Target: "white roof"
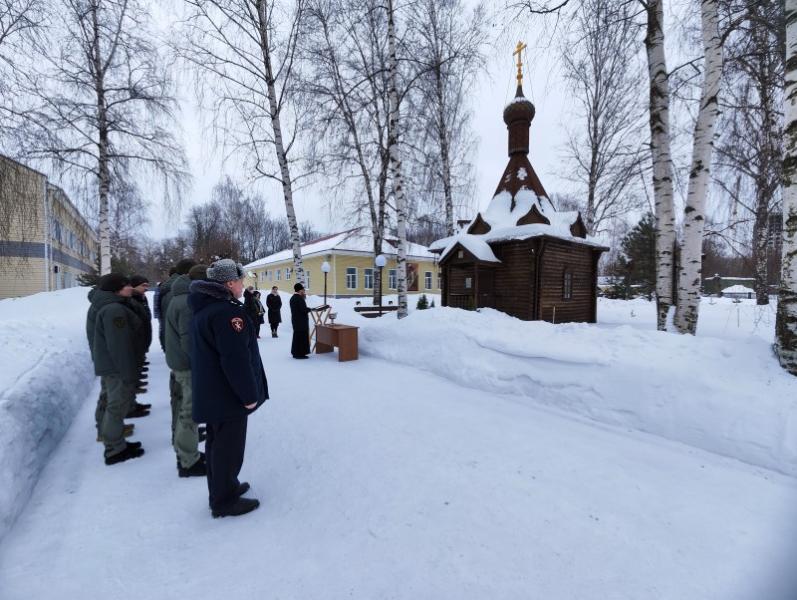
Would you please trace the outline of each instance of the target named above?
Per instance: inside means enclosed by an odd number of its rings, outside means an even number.
[[[443,252],[443,256],[447,255],[457,244],[461,244],[465,248],[480,261],[501,263],[501,262],[495,255],[490,247],[484,239],[485,236],[468,234],[463,233],[449,238],[449,243]]]
[[[366,254],[373,254],[373,244],[370,232],[365,228],[356,228],[351,230],[329,235],[303,244],[301,248],[302,257],[308,257],[337,252],[360,252]],[[286,249],[248,264],[244,267],[248,270],[293,259],[293,253],[291,249]],[[433,260],[437,258],[423,246],[407,241],[407,257],[418,260]],[[383,240],[382,245],[382,254],[389,256],[395,256],[398,250],[389,243]]]
[[[753,293],[754,290],[748,287],[741,285],[736,284],[723,289],[722,292],[724,294],[746,294]]]
[[[480,213],[482,218],[491,228],[488,233],[476,235],[462,233],[435,241],[429,247],[430,252],[443,250],[441,258],[449,254],[458,241],[481,260],[499,262],[487,243],[511,240],[521,240],[536,237],[546,236],[601,248],[606,247],[593,239],[573,236],[570,227],[578,218],[579,213],[575,211],[560,212],[555,210],[550,200],[546,197],[539,197],[532,191],[524,188],[518,191],[514,198],[514,207],[512,207],[512,198],[509,192],[501,191],[493,197],[486,210]],[[534,205],[538,210],[551,224],[539,224],[517,225],[518,220],[529,212]],[[476,238],[483,242],[483,246],[477,244],[468,238]],[[492,256],[492,260],[480,256]],[[485,252],[484,246],[489,250],[489,255]],[[472,249],[467,244],[471,245],[478,253]]]

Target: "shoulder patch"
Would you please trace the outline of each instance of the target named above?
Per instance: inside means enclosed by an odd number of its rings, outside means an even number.
[[[120,317],[114,317],[113,320],[113,325],[117,328],[121,329],[125,327],[126,323],[126,321],[124,317],[118,316]]]
[[[243,332],[244,326],[244,320],[240,317],[235,317],[230,320],[230,324],[233,330],[237,333]]]

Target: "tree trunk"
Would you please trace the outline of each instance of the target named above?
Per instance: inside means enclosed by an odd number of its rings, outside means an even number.
[[[273,73],[269,41],[267,0],[258,0],[257,7],[259,23],[260,47],[262,54],[263,65],[265,69],[270,118],[274,135],[274,142],[276,155],[280,169],[280,176],[284,199],[292,249],[294,264],[295,282],[305,284],[305,277],[301,252],[301,240],[293,200],[292,181],[282,131],[280,113],[275,82]]]
[[[764,193],[768,186],[756,183],[756,203],[752,236],[754,277],[754,288],[757,305],[765,305],[769,303],[768,279],[768,246],[767,241],[770,196]]]
[[[438,136],[440,145],[442,168],[442,173],[444,192],[446,227],[447,235],[452,237],[455,233],[455,226],[451,179],[450,150],[450,137],[445,118],[446,112],[441,67],[439,64],[435,70],[437,101]]]
[[[406,255],[406,237],[407,213],[404,192],[402,168],[399,140],[400,131],[399,114],[399,104],[397,86],[397,55],[394,10],[393,0],[388,0],[389,87],[390,108],[388,144],[393,184],[393,190],[396,209],[398,242],[397,255],[397,277],[398,305],[397,316],[400,320],[408,315],[407,298]]]
[[[668,76],[664,46],[663,19],[663,0],[649,0],[647,11],[647,33],[645,41],[650,81],[650,121],[656,227],[656,270],[657,326],[659,330],[666,330],[669,309],[672,304],[673,280],[673,252],[676,239],[673,200],[673,169],[670,144],[669,106],[670,102]]]
[[[92,4],[91,9],[93,38],[92,39],[92,66],[97,105],[98,145],[98,163],[97,167],[98,187],[99,214],[100,260],[100,275],[111,273],[110,225],[109,218],[109,201],[110,179],[109,158],[108,154],[109,142],[107,111],[105,96],[103,67],[100,44],[101,37],[97,12],[97,4]]]
[[[797,376],[797,0],[785,0],[786,39],[785,148],[783,167],[783,216],[782,271],[776,322],[776,349],[781,365],[791,373]]]
[[[680,333],[695,334],[698,321],[702,272],[702,250],[705,220],[706,199],[709,185],[715,126],[718,114],[718,98],[722,69],[722,46],[719,30],[719,20],[717,0],[701,0],[701,17],[704,52],[704,78],[698,115],[693,138],[693,156],[685,209],[683,242],[681,247],[677,305],[674,324]]]

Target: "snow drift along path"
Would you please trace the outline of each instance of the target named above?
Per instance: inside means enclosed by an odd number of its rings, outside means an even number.
[[[465,386],[489,392],[506,393],[583,418],[650,433],[790,475],[797,475],[797,379],[781,369],[770,348],[773,325],[756,326],[754,319],[768,318],[769,312],[756,313],[751,305],[738,305],[724,300],[701,306],[701,328],[698,336],[656,332],[654,318],[638,318],[638,314],[649,310],[653,303],[601,303],[602,325],[525,322],[487,308],[478,313],[446,308],[415,312],[400,324],[393,319],[370,324],[363,329],[361,351],[368,355],[430,371]]]
[[[72,289],[0,301],[0,432],[0,540],[24,507],[44,465],[69,426],[78,408],[85,399],[94,382],[93,368],[85,334],[85,316],[88,305],[86,288]]]
[[[792,479],[656,437],[566,419],[519,398],[464,388],[431,374],[372,358],[341,364],[331,354],[300,362],[290,359],[288,335],[260,342],[273,398],[251,418],[244,476],[263,505],[242,519],[211,519],[203,479],[178,479],[169,440],[168,376],[161,353],[152,353],[151,392],[141,399],[154,403],[153,414],[136,422],[136,436],[148,451],[140,460],[105,468],[100,445],[94,441],[92,392],[43,474],[29,505],[0,548],[0,594],[4,600],[110,598],[162,599],[204,597],[298,599],[444,599],[655,600],[794,600],[790,581],[797,534],[797,486]]]

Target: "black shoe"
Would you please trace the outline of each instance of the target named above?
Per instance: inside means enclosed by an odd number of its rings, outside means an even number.
[[[307,359],[310,357],[308,356],[293,356],[294,359]]]
[[[272,338],[276,338],[278,337],[276,332],[272,332]]]
[[[213,510],[212,513],[213,518],[232,516],[239,516],[250,512],[259,507],[260,504],[258,499],[238,498],[232,505],[225,509]]]
[[[204,460],[200,458],[195,464],[188,468],[178,467],[178,473],[179,477],[196,477],[200,476],[204,477],[207,473],[206,465]]]
[[[149,415],[150,411],[147,409],[143,408],[143,405],[134,405],[132,409],[128,413],[125,418],[140,418]]]
[[[106,465],[112,465],[142,456],[145,452],[143,448],[141,447],[140,442],[128,442],[124,450],[112,456],[105,456],[104,460]]]
[[[236,491],[237,496],[242,496],[250,490],[250,484],[247,482],[240,482],[238,488]]]
[[[141,403],[135,402],[134,407],[135,408],[141,410],[150,410],[152,406],[152,404],[146,403]]]

